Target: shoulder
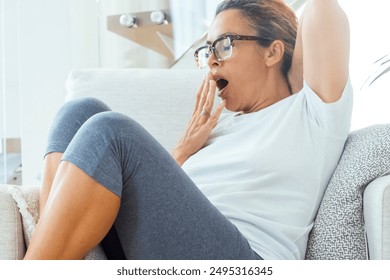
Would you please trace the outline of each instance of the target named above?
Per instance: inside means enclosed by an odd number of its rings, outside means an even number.
[[[302,90],[298,93],[301,97],[303,106],[302,109],[311,123],[320,128],[323,133],[329,136],[340,137],[344,137],[349,133],[351,124],[353,104],[353,89],[349,77],[343,86],[340,97],[332,102],[325,102],[306,81]]]

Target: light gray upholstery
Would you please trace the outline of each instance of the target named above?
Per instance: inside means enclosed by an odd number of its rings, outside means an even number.
[[[10,193],[8,191],[9,186],[5,185],[0,185],[0,260],[8,260],[19,259],[23,258],[25,252],[25,248],[23,235],[23,231],[21,219],[18,208]]]
[[[390,172],[390,125],[375,125],[351,133],[346,142],[343,154],[327,188],[312,230],[310,236],[307,251],[307,259],[367,259],[367,255],[364,223],[363,216],[363,196],[364,188],[373,180]]]

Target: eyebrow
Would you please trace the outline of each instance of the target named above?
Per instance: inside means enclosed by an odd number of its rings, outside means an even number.
[[[229,35],[239,35],[233,32],[227,32],[222,34],[221,34],[215,39],[217,39],[224,36]],[[213,42],[208,40],[206,42],[207,45],[211,45]]]

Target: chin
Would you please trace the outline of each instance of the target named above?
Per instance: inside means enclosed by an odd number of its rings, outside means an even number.
[[[235,106],[226,100],[225,101],[225,108],[230,111],[233,112],[240,112],[241,110]]]

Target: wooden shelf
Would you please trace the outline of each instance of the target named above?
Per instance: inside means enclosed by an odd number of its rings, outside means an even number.
[[[123,37],[155,51],[173,60],[174,60],[173,37],[172,24],[169,12],[169,10],[162,10],[166,16],[165,22],[161,24],[157,24],[151,21],[150,16],[152,11],[136,13],[128,13],[137,18],[136,19],[136,27],[132,27],[130,28],[120,24],[120,17],[124,14],[108,16],[107,19],[107,29]]]

